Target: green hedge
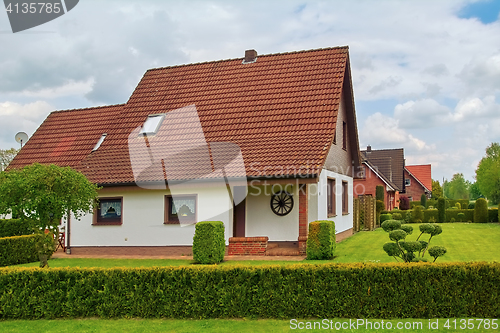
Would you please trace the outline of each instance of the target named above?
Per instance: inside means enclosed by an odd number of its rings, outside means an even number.
[[[317,221],[309,223],[309,229],[307,241],[306,245],[306,249],[307,259],[312,260],[328,260],[333,259],[333,256],[336,246],[335,225],[333,221],[325,220]]]
[[[461,220],[458,216],[459,213],[463,213],[465,216],[464,220],[461,222],[473,222],[474,220],[474,210],[472,209],[447,209],[446,212],[446,222],[450,222],[453,218],[455,222],[459,222]]]
[[[439,198],[437,202],[438,215],[438,219],[437,222],[442,223],[446,222],[446,200],[443,198]]]
[[[492,209],[488,209],[488,222],[499,222],[498,217],[498,209],[496,208],[490,208]]]
[[[446,208],[456,207],[456,203],[460,203],[461,207],[461,209],[468,209],[469,201],[468,199],[460,199],[456,200],[450,199],[446,199]]]
[[[38,235],[28,235],[8,237],[0,238],[0,266],[5,266],[35,262],[39,260],[38,253],[36,249],[36,242],[41,237],[48,237],[45,235]],[[0,307],[0,313],[1,311],[1,305]]]
[[[44,269],[34,268],[0,268],[0,319],[81,318],[85,317],[122,318],[315,318],[500,318],[498,302],[500,298],[500,263],[483,263],[355,264],[332,264],[316,265],[298,264],[290,266],[211,266],[93,269],[65,268]]]
[[[204,264],[213,264],[221,262],[224,258],[225,250],[224,225],[222,221],[205,221],[196,223],[192,249],[193,253],[193,258],[196,262]]]
[[[488,222],[488,204],[485,198],[480,198],[476,200],[476,204],[474,210],[474,217],[473,221],[476,223],[484,223]]]
[[[33,223],[19,219],[0,219],[0,238],[5,237],[17,236],[26,235],[30,235],[34,233],[33,228]]]

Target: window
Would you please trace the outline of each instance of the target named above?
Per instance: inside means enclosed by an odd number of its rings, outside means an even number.
[[[107,133],[104,133],[98,141],[92,151],[96,151],[101,145],[105,139],[107,135]]]
[[[405,186],[410,186],[411,184],[411,179],[405,179]]]
[[[410,196],[408,197],[409,201],[413,201],[413,200],[412,196]]]
[[[186,224],[195,223],[197,220],[197,199],[196,195],[174,195],[176,196],[167,195],[165,198],[165,213],[164,224]]]
[[[342,182],[342,211],[343,215],[347,214],[349,213],[348,204],[348,183],[346,182]]]
[[[122,225],[123,197],[115,197],[113,198],[99,198],[98,207],[94,214],[93,225]]]
[[[328,178],[327,181],[327,217],[331,217],[336,215],[336,202],[335,198],[336,194],[335,185],[335,179],[332,179]]]
[[[346,122],[343,122],[343,139],[342,137],[343,143],[343,149],[346,150],[347,148],[347,126]]]
[[[163,119],[164,119],[164,114],[159,114],[161,115],[152,115],[148,116],[148,117],[144,123],[140,132],[140,134],[155,134],[158,130],[159,126],[160,126]]]

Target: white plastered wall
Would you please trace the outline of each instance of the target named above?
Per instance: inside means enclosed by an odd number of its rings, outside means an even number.
[[[167,190],[126,189],[117,189],[101,191],[99,197],[123,197],[122,218],[122,225],[92,225],[93,218],[92,214],[85,215],[79,221],[72,217],[71,222],[71,246],[149,246],[192,245],[195,228],[194,225],[181,226],[177,225],[164,225],[164,196],[171,193]],[[187,188],[181,191],[176,190],[176,194],[197,194],[197,221],[222,221],[225,226],[225,233],[226,245],[228,239],[232,234],[232,206],[228,199],[227,189],[218,187],[208,187],[204,188]]]
[[[275,184],[276,185],[258,186],[249,185],[246,206],[245,236],[249,237],[268,236],[270,241],[297,241],[299,230],[299,216],[298,187],[295,185],[287,185],[286,190],[293,194],[294,206],[290,213],[284,216],[277,216],[271,209],[270,202],[272,194],[285,189],[285,185]]]
[[[353,228],[353,181],[352,177],[347,176],[324,169],[323,169],[320,175],[320,180],[318,184],[319,188],[316,201],[317,203],[317,215],[309,214],[309,222],[316,220],[330,220],[335,222],[336,234]],[[335,179],[335,190],[336,196],[335,200],[336,210],[336,216],[328,218],[327,213],[327,178]],[[342,212],[342,182],[347,182],[348,192],[348,213],[344,215]],[[310,190],[311,196],[315,193],[313,188],[317,184],[310,184]],[[310,199],[309,209],[313,208],[314,200]],[[315,219],[311,219],[312,216]]]

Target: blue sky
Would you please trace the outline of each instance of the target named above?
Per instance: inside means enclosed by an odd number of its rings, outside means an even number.
[[[243,57],[245,49],[256,49],[260,55],[344,45],[349,45],[360,146],[371,145],[373,149],[405,148],[406,164],[432,164],[433,179],[451,179],[454,173],[461,172],[468,180],[473,180],[475,169],[490,142],[500,142],[500,1],[439,0],[399,1],[393,0],[359,1],[228,1],[103,1],[84,0],[66,15],[38,27],[13,35],[5,11],[0,13],[0,149],[18,147],[13,135],[21,130],[31,135],[51,111],[121,103],[125,103],[148,68]]]

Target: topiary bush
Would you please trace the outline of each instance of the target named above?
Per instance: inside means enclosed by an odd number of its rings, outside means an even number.
[[[8,237],[26,235],[30,235],[34,233],[34,223],[28,220],[14,219],[0,219],[0,237]]]
[[[420,204],[424,207],[424,210],[427,206],[426,207],[427,201],[427,197],[425,193],[424,192],[421,196],[420,200]]]
[[[437,203],[438,213],[438,221],[439,223],[443,223],[445,222],[446,214],[446,201],[443,197],[439,198]]]
[[[463,213],[458,213],[457,216],[459,220],[459,222],[464,222],[465,220],[465,214]]]
[[[424,213],[422,207],[423,206],[417,206],[413,209],[412,218],[412,222],[417,223],[422,223],[422,222],[424,219]]]
[[[474,210],[474,222],[477,223],[484,223],[488,222],[488,206],[487,202],[484,198],[480,198],[476,200],[476,202]]]
[[[396,220],[402,220],[403,218],[402,219],[402,214],[400,213],[393,213],[392,216],[393,219]]]
[[[197,262],[203,264],[213,264],[221,262],[224,258],[225,249],[224,228],[223,222],[219,221],[208,221],[204,222],[197,222],[195,228],[195,234],[193,238],[193,245],[192,249],[193,253],[193,259]]]
[[[335,225],[333,221],[325,220],[320,221],[316,221],[309,223],[309,232],[306,245],[306,254],[308,260],[328,260],[333,259],[334,253],[336,246]]]
[[[400,196],[400,201],[399,208],[402,210],[406,210],[410,209],[410,202],[408,197],[404,196]]]
[[[384,186],[380,185],[377,185],[376,188],[376,200],[384,201]]]

